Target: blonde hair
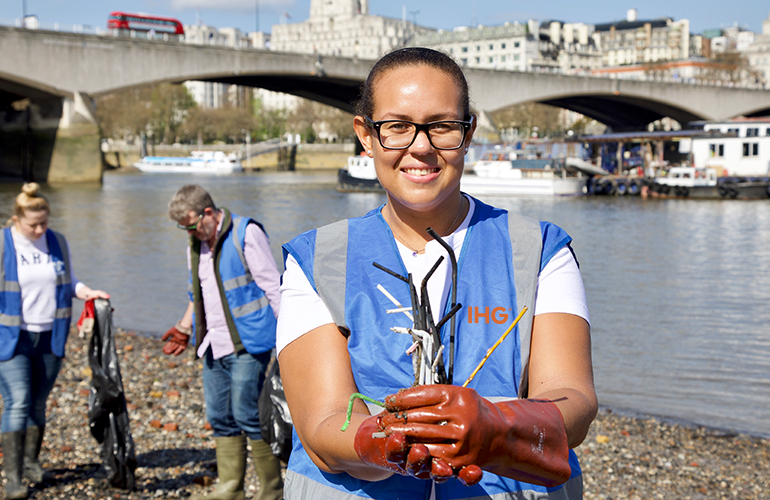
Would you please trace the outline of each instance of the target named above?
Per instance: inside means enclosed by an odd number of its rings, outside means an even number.
[[[40,187],[38,183],[33,182],[29,183],[26,183],[22,186],[20,194],[16,196],[13,213],[16,217],[20,217],[24,216],[26,211],[39,211],[43,210],[50,213],[50,207],[48,201],[43,195],[39,193]]]

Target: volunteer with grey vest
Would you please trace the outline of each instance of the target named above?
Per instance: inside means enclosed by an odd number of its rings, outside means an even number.
[[[283,246],[286,264],[276,343],[282,378],[297,437],[287,471],[285,490],[286,500],[376,498],[470,499],[474,498],[581,499],[582,477],[574,448],[582,442],[597,411],[590,352],[590,330],[582,280],[570,247],[571,238],[559,227],[493,207],[460,192],[465,157],[477,122],[470,108],[468,86],[461,69],[447,54],[415,47],[396,50],[377,61],[364,84],[353,125],[367,155],[373,157],[378,179],[388,195],[384,205],[363,216],[334,223],[302,234]],[[439,346],[424,385],[413,385],[429,344],[422,341],[430,336]],[[474,369],[524,306],[530,310],[474,376]],[[415,332],[413,297],[439,330],[435,334]],[[356,398],[351,415],[347,413],[349,398],[356,392],[385,404],[385,412]],[[452,332],[451,321],[439,322],[454,304],[462,304]],[[455,277],[447,248],[452,248],[457,261]],[[438,376],[437,366],[446,367],[448,375]],[[427,276],[427,294],[419,292]],[[411,294],[408,276],[418,291]]]
[[[28,498],[29,490],[22,480],[22,474],[33,483],[44,482],[46,475],[38,460],[44,434],[46,402],[60,369],[71,322],[73,296],[83,300],[110,297],[106,292],[91,289],[75,277],[72,269],[68,245],[63,235],[48,228],[50,209],[47,199],[39,193],[39,185],[34,182],[22,185],[22,192],[16,197],[10,226],[4,229],[0,242],[2,259],[0,263],[0,387],[4,405],[2,420],[2,446],[6,480],[5,489],[6,499]]]
[[[184,316],[161,337],[167,342],[163,349],[164,353],[178,355],[186,349],[190,335],[194,335],[197,356],[203,359],[203,384],[207,418],[214,432],[219,483],[209,495],[194,495],[191,499],[226,500],[243,500],[248,439],[260,485],[256,500],[276,500],[282,498],[282,481],[280,463],[261,436],[258,406],[258,399],[275,343],[275,326],[280,304],[279,282],[280,276],[271,252],[267,235],[259,222],[232,213],[226,208],[217,208],[208,192],[198,185],[187,185],[180,188],[169,203],[169,217],[190,235],[188,248],[189,290],[190,301]]]

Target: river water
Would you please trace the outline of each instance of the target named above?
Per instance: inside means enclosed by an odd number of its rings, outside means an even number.
[[[595,378],[601,405],[617,410],[645,414],[770,437],[770,202],[765,201],[642,200],[638,198],[588,197],[566,198],[488,198],[483,198],[492,204],[560,225],[571,234],[584,279],[591,316]],[[106,174],[103,185],[84,185],[44,189],[52,205],[51,226],[68,236],[77,277],[91,286],[111,292],[116,325],[148,335],[159,336],[180,318],[186,306],[186,233],[177,229],[167,216],[167,202],[179,186],[193,181],[207,188],[217,203],[261,221],[270,235],[274,256],[281,263],[280,245],[300,232],[339,219],[362,214],[384,202],[384,195],[335,192],[333,174],[284,173],[247,174],[217,177]],[[0,185],[0,207],[8,217],[19,185]]]

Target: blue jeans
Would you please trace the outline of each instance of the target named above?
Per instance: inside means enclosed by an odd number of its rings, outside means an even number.
[[[240,435],[244,432],[251,440],[260,440],[261,436],[258,406],[258,398],[264,383],[266,369],[271,357],[271,351],[254,355],[245,351],[231,354],[215,360],[209,347],[203,359],[203,384],[207,418],[213,429],[215,437],[227,437]]]
[[[1,428],[2,433],[21,431],[29,427],[45,425],[46,400],[53,387],[61,366],[62,360],[51,352],[51,332],[29,332],[22,329],[13,357],[5,361],[0,361],[0,391],[4,405]]]

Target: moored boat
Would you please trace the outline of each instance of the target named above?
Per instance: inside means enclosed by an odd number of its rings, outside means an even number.
[[[679,166],[670,168],[665,175],[655,177],[650,187],[653,195],[709,199],[729,198],[734,199],[764,199],[770,196],[770,177],[754,178],[726,177],[717,177],[717,169],[707,167]]]
[[[243,171],[242,165],[237,155],[232,154],[228,155],[221,151],[192,151],[190,157],[163,157],[147,156],[133,165],[142,172],[151,173],[179,173],[202,174],[226,174]]]
[[[350,156],[347,161],[346,166],[338,170],[338,177],[337,190],[341,192],[385,192],[380,184],[377,177],[373,159],[368,156],[358,155],[360,156]]]
[[[566,169],[556,160],[533,157],[521,159],[516,151],[508,149],[497,149],[485,152],[481,159],[474,164],[471,172],[465,173],[461,180],[461,190],[473,195],[514,195],[559,196],[583,195],[587,178],[580,172],[574,173]]]

